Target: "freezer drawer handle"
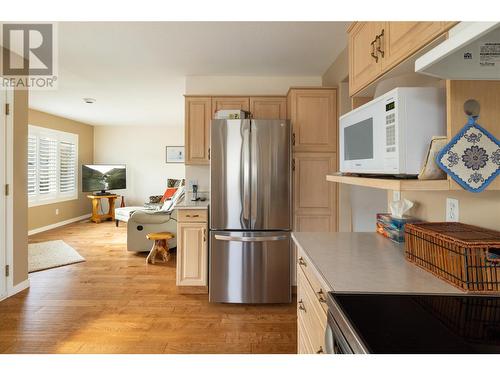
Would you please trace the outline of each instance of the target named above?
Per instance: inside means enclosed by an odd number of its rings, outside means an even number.
[[[216,234],[214,238],[218,240],[229,241],[252,242],[260,242],[275,241],[286,240],[288,237],[284,235],[270,236],[264,236],[248,237],[238,236],[224,235],[220,235]]]

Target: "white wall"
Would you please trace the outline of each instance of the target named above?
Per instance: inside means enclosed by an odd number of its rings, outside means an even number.
[[[125,196],[127,206],[141,205],[148,200],[149,196],[163,194],[166,188],[167,178],[185,178],[185,164],[166,164],[166,145],[179,146],[184,145],[184,126],[171,127],[125,126],[96,126],[94,130],[94,163],[123,163],[127,165],[127,189],[115,192]]]
[[[186,94],[191,95],[285,95],[290,87],[295,86],[322,86],[322,76],[273,76],[269,77],[265,76],[186,76]],[[208,191],[209,183],[209,166],[186,166],[186,180],[197,180],[200,191]]]
[[[186,94],[213,95],[285,95],[291,86],[321,86],[322,82],[321,76],[273,76],[269,77],[265,76],[186,76]]]

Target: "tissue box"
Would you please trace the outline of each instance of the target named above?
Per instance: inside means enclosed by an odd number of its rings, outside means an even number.
[[[376,226],[376,230],[377,232],[394,241],[400,243],[404,242],[404,230],[405,224],[421,221],[415,218],[409,217],[397,218],[388,213],[380,213],[376,215],[377,219]]]

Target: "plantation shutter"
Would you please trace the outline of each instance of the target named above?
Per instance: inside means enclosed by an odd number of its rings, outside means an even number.
[[[38,186],[40,195],[55,195],[57,192],[57,140],[44,137],[40,137],[38,144],[39,149],[38,154],[39,159],[38,162]]]
[[[30,205],[48,204],[60,201],[78,198],[78,172],[77,168],[78,164],[78,135],[74,134],[30,125],[28,139],[28,196]]]
[[[75,192],[77,188],[76,183],[76,163],[77,159],[76,150],[76,145],[72,143],[63,141],[59,143],[59,163],[60,167],[59,180],[59,192],[65,194]]]
[[[31,197],[35,196],[37,193],[37,162],[38,158],[37,151],[38,147],[37,146],[37,137],[30,135],[28,138],[28,196]]]

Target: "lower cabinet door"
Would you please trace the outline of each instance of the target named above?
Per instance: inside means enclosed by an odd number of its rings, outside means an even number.
[[[299,267],[297,270],[298,284],[297,297],[298,331],[298,336],[307,338],[309,340],[303,340],[310,343],[309,354],[324,354],[324,338],[327,321],[327,316],[320,304],[303,271]]]
[[[177,286],[208,286],[208,261],[207,238],[207,223],[178,223],[177,256]]]

